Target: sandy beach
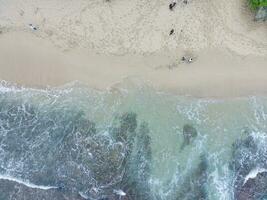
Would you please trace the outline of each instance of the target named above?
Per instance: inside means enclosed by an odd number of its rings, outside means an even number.
[[[267,21],[255,21],[255,14],[248,5],[248,0],[0,0],[0,200],[253,200],[266,199],[267,195]],[[267,8],[260,6],[261,16],[265,16]],[[250,1],[258,7],[263,1]]]
[[[232,97],[252,95],[261,95],[267,93],[267,23],[253,21],[253,13],[247,8],[246,0],[227,1],[229,0],[200,1],[192,0],[187,4],[178,1],[174,11],[168,9],[169,1],[146,1],[142,0],[128,1],[114,0],[108,1],[62,0],[47,1],[41,0],[12,0],[8,1],[0,0],[0,79],[34,87],[57,86],[76,80],[98,89],[114,88],[127,81],[139,81],[161,90],[168,90],[178,94],[205,97]],[[192,57],[194,61],[189,64],[180,61],[183,56]],[[33,24],[38,30],[32,30],[29,24]],[[170,29],[174,29],[174,35],[169,35]]]

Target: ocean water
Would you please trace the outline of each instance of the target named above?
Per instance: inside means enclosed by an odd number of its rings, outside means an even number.
[[[18,200],[22,199],[33,200],[89,199],[154,200],[250,200],[267,199],[267,97],[248,97],[224,100],[199,99],[160,92],[145,86],[134,86],[129,84],[119,88],[107,91],[99,91],[91,89],[80,83],[72,83],[56,88],[36,89],[19,87],[3,81],[0,84],[0,200]]]

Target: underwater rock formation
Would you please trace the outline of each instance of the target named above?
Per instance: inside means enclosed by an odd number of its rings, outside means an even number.
[[[185,146],[186,146],[190,144],[194,139],[195,138],[197,137],[197,130],[191,125],[187,124],[183,126],[183,143],[181,147],[182,150]]]
[[[44,110],[36,106],[17,100],[8,101],[2,96],[0,103],[0,175],[13,177],[16,179],[32,183],[35,185],[51,185],[58,189],[41,191],[7,180],[0,180],[1,187],[6,189],[2,199],[9,199],[10,195],[21,196],[15,199],[33,199],[37,200],[70,199],[99,199],[103,198],[116,199],[121,195],[122,199],[149,199],[150,191],[148,183],[149,179],[151,154],[150,141],[148,126],[143,123],[138,128],[137,117],[136,113],[126,113],[121,116],[119,121],[118,126],[112,127],[110,133],[97,130],[95,123],[89,120],[83,111],[69,107],[62,110],[62,109],[48,105]]]
[[[267,193],[267,148],[259,145],[259,141],[255,141],[255,137],[250,135],[244,139],[236,141],[233,146],[233,160],[231,165],[231,169],[235,172],[234,190],[234,195],[236,200],[257,200],[266,197]]]
[[[181,189],[177,191],[176,200],[191,200],[195,199],[200,200],[205,200],[207,199],[207,195],[205,186],[207,181],[208,176],[207,172],[208,166],[207,161],[204,155],[200,156],[200,161],[197,167],[197,168],[194,169],[192,173],[188,174],[183,183],[181,183],[180,188]]]
[[[242,186],[238,192],[236,199],[241,200],[255,200],[267,198],[267,182],[266,184],[267,178],[267,172],[262,172],[260,173],[256,173],[258,174],[254,177],[247,180]]]
[[[143,200],[147,200],[151,199],[151,194],[149,184],[151,156],[152,158],[150,143],[151,139],[149,135],[149,131],[147,123],[143,123],[138,127],[137,125],[136,114],[132,113],[127,113],[122,115],[121,122],[121,126],[116,129],[119,133],[117,139],[124,138],[124,140],[128,141],[127,149],[127,153],[124,159],[123,169],[124,173],[121,182],[117,184],[117,188],[122,189],[125,193],[125,197],[122,199]]]

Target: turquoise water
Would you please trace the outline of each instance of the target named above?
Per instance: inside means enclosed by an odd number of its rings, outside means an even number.
[[[200,99],[158,92],[148,87],[130,85],[110,91],[99,91],[91,89],[79,83],[73,83],[57,88],[38,89],[20,88],[2,81],[0,88],[0,186],[0,199],[12,199],[11,195],[17,192],[16,199],[69,199],[171,199],[208,199],[212,200],[251,199],[264,199],[267,193],[267,176],[263,170],[246,182],[246,177],[252,171],[267,168],[266,142],[267,118],[267,97],[251,97],[221,100]],[[185,139],[184,125],[188,124],[197,131],[197,136],[191,137],[189,142],[184,145]],[[54,187],[41,192],[43,197],[37,196],[43,188],[37,186],[49,186]],[[20,190],[15,190],[7,184],[17,184]],[[30,191],[26,192],[30,184],[34,184],[36,188],[31,187]],[[262,187],[257,187],[258,181]]]

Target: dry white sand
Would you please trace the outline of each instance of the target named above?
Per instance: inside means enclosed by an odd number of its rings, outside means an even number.
[[[111,0],[107,2],[103,0],[14,0],[0,0],[0,78],[26,85],[34,86],[59,85],[72,81],[77,80],[87,83],[92,87],[102,89],[117,85],[126,79],[144,80],[156,88],[172,90],[180,94],[187,94],[196,96],[217,97],[267,94],[267,23],[254,23],[252,15],[246,6],[246,0],[192,0],[186,5],[179,0],[173,12],[168,9],[169,2],[165,0],[154,1],[150,0]],[[195,59],[192,64],[184,64],[179,62],[183,55],[193,55]],[[30,23],[38,27],[38,31],[33,31],[28,27]],[[169,32],[173,27],[175,35],[169,36]]]

